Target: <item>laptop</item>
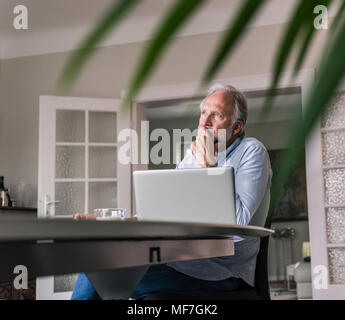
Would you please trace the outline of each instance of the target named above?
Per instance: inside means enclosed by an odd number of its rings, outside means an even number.
[[[206,223],[229,224],[236,224],[235,188],[234,187],[234,172],[232,167],[213,168],[158,170],[137,171],[133,172],[136,207],[138,220],[157,221]]]

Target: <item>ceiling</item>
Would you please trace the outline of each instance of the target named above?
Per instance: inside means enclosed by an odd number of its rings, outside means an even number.
[[[0,59],[4,59],[41,54],[74,50],[93,25],[116,0],[0,0]],[[176,0],[141,0],[138,4],[108,37],[100,44],[105,46],[110,45],[147,41],[166,10],[172,6]],[[244,0],[207,0],[190,20],[181,29],[177,36],[186,36],[224,31]],[[267,25],[283,24],[288,21],[297,0],[270,0],[250,23],[250,27],[257,27]],[[14,16],[13,9],[18,4],[27,6],[29,30],[16,30],[13,25]],[[330,18],[333,14],[331,7],[328,14]]]
[[[39,31],[77,26],[94,23],[116,0],[23,0],[19,1],[7,0],[0,0],[0,35],[9,35],[17,32],[13,27],[13,20],[14,16],[13,11],[15,5],[19,4],[27,6],[29,16],[29,29],[33,31]],[[134,19],[161,14],[175,2],[175,0],[142,0],[133,10],[128,17]],[[225,6],[229,8],[238,5],[239,0],[208,0],[205,7],[218,7]]]

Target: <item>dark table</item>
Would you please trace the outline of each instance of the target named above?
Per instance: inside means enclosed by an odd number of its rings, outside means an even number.
[[[104,299],[122,298],[126,299],[139,282],[150,265],[178,261],[234,255],[233,236],[265,237],[271,234],[272,230],[259,227],[249,226],[194,223],[180,223],[137,221],[77,221],[61,219],[28,219],[0,218],[0,250],[1,254],[0,269],[0,282],[12,281],[16,275],[12,272],[16,265],[26,265],[28,272],[29,278],[44,276],[85,272],[90,280]],[[118,291],[111,290],[116,285]]]

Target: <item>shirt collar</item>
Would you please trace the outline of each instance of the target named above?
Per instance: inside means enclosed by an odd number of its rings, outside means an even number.
[[[224,151],[220,152],[216,157],[216,162],[217,160],[218,165],[225,161],[229,156],[234,149],[239,145],[242,139],[242,138],[237,137],[234,142]]]

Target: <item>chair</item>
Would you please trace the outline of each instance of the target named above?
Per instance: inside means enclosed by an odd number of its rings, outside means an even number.
[[[268,236],[260,239],[260,247],[257,259],[255,274],[255,282],[254,287],[249,286],[246,288],[234,291],[162,291],[150,293],[143,300],[270,300],[267,265],[267,259],[269,238]]]
[[[162,291],[149,293],[143,300],[270,300],[270,296],[268,278],[268,270],[267,261],[268,255],[269,235],[260,239],[260,248],[257,257],[254,287],[249,286],[235,291]],[[267,216],[270,200],[270,192],[268,188],[263,200],[254,216],[255,216],[255,220],[251,221],[250,225],[263,225],[267,228],[270,228],[271,224],[271,219]]]

